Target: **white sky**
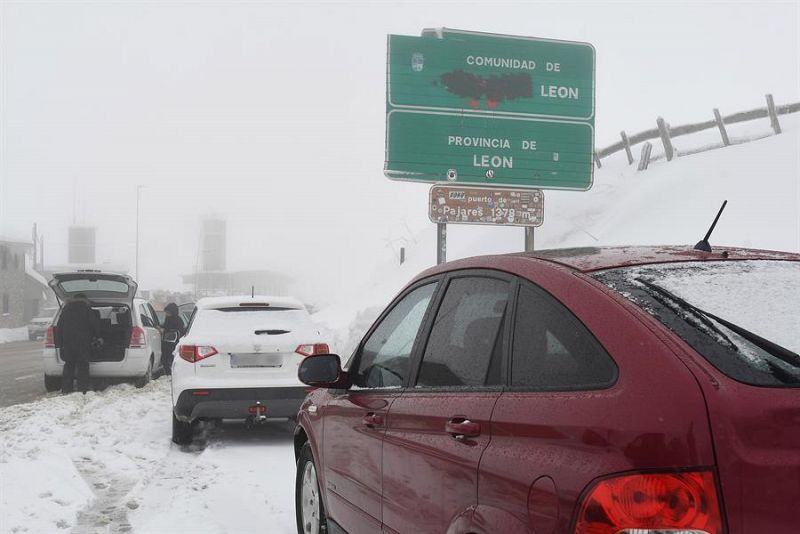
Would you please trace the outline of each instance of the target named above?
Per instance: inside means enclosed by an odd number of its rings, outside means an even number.
[[[192,271],[196,262],[200,216],[214,211],[228,219],[228,267],[234,269],[265,268],[287,272],[309,288],[329,289],[345,276],[356,277],[371,270],[378,256],[387,254],[387,242],[427,226],[426,185],[391,182],[383,177],[386,34],[418,35],[423,27],[445,27],[591,42],[597,50],[596,99],[596,147],[617,141],[620,129],[632,133],[654,126],[659,114],[674,125],[711,118],[714,106],[725,114],[764,105],[764,94],[773,93],[777,103],[800,102],[800,4],[796,2],[397,2],[12,2],[0,0],[0,235],[28,236],[35,220],[46,238],[48,263],[66,262],[66,227],[73,221],[98,226],[98,260],[134,265],[136,185],[142,185],[140,271],[141,287],[179,287],[178,274]]]

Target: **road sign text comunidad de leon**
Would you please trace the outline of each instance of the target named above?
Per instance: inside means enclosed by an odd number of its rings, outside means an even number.
[[[387,132],[385,174],[393,179],[427,182],[451,182],[477,185],[585,190],[591,188],[594,108],[594,49],[588,44],[445,30],[436,37],[389,36],[387,62]]]

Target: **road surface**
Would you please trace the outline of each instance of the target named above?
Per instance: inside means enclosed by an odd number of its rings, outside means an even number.
[[[0,344],[0,407],[32,401],[42,396],[46,393],[43,380],[43,364],[42,359],[43,341],[30,341]]]

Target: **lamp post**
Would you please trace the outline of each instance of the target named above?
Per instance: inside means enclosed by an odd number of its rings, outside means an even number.
[[[136,190],[136,232],[135,255],[135,278],[138,283],[139,273],[139,217],[140,195],[140,191],[145,186],[141,185],[137,185]]]

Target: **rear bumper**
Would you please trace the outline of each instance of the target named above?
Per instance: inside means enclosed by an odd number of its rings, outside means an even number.
[[[266,408],[266,412],[262,414],[268,418],[292,418],[296,417],[300,407],[307,394],[307,387],[266,387],[264,388],[243,388],[191,389],[182,391],[178,397],[173,409],[176,417],[180,420],[186,422],[202,418],[221,418],[242,419],[254,414],[248,410],[258,402]]]
[[[112,378],[130,378],[143,376],[147,369],[150,359],[151,352],[148,348],[138,349],[127,348],[123,360],[118,362],[89,362],[89,373],[91,377]],[[62,376],[64,363],[53,348],[45,348],[43,352],[43,360],[44,374],[50,376]],[[160,364],[157,358],[153,365],[157,369]]]

